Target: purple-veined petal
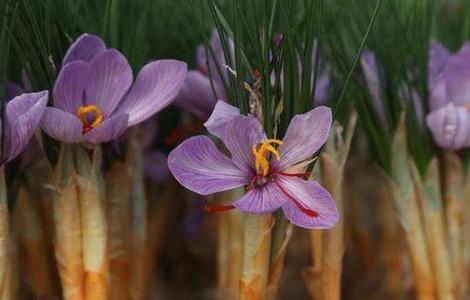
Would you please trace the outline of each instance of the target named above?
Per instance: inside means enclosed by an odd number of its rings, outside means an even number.
[[[324,105],[328,104],[328,91],[330,83],[331,75],[331,66],[327,65],[323,71],[318,75],[320,75],[317,79],[314,97],[314,102],[315,106]]]
[[[295,177],[284,177],[280,176],[276,181],[282,192],[286,196],[288,200],[282,207],[285,215],[292,223],[300,227],[311,229],[326,229],[334,227],[338,223],[339,215],[335,203],[328,191],[322,187],[319,183],[313,180],[305,180]],[[310,215],[304,211],[306,209],[315,212],[315,216]]]
[[[178,95],[175,100],[174,104],[187,111],[192,113],[202,120],[207,120],[214,108],[218,99],[225,99],[223,87],[215,82],[211,85],[210,79],[201,73],[202,72],[192,70],[188,72],[184,83]]]
[[[213,135],[222,140],[224,140],[225,130],[226,124],[230,121],[236,117],[240,115],[240,110],[237,108],[229,104],[222,100],[218,100],[214,109],[211,115],[204,125],[209,132]]]
[[[16,97],[7,104],[6,110],[8,137],[8,160],[11,160],[17,157],[24,149],[38,128],[48,101],[48,91],[41,91],[43,92],[30,93],[24,94]]]
[[[366,50],[362,56],[361,60],[361,64],[364,75],[366,82],[367,87],[371,96],[373,103],[378,115],[381,122],[385,125],[387,124],[384,105],[381,90],[381,84],[379,74],[379,69],[375,55],[372,51]]]
[[[231,189],[248,184],[250,180],[249,175],[245,173],[234,165],[231,160],[221,153],[216,147],[213,141],[205,136],[196,136],[186,140],[170,153],[168,159],[168,166],[171,172],[181,185],[194,192],[204,195],[210,194]]]
[[[428,127],[429,127],[435,142],[440,146],[447,149],[451,149],[455,150],[463,148],[470,147],[470,112],[468,109],[461,107],[457,107],[450,102],[447,106],[433,111],[427,116],[426,120]]]
[[[83,135],[84,140],[88,142],[93,144],[97,144],[110,141],[115,139],[122,135],[126,130],[128,126],[129,115],[125,113],[118,113],[105,120],[97,127],[91,130]]]
[[[167,155],[161,151],[156,150],[144,153],[143,161],[144,159],[143,170],[144,174],[151,179],[156,182],[161,182],[168,178],[170,173],[168,168],[167,159]]]
[[[196,59],[195,57],[197,69],[202,73],[207,76],[208,75],[207,62],[207,55],[205,46],[202,44],[201,44],[197,46],[196,51]]]
[[[106,50],[106,47],[103,41],[97,36],[84,33],[79,37],[78,37],[74,43],[70,46],[65,55],[63,61],[63,66],[73,61],[80,60],[87,62],[89,62],[97,55]]]
[[[281,171],[293,165],[309,158],[324,145],[329,135],[332,124],[332,116],[331,109],[325,106],[320,106],[304,114],[294,116],[290,123],[283,140],[283,144],[279,146],[278,150],[281,155],[281,162],[274,161],[274,163]]]
[[[64,110],[73,114],[75,114],[80,106],[84,105],[83,100],[84,92],[90,73],[90,64],[81,60],[77,60],[69,63],[62,68],[54,85],[53,96],[54,107]]]
[[[450,102],[450,98],[448,95],[446,82],[444,78],[441,73],[435,80],[433,87],[430,91],[429,100],[429,107],[431,111],[444,107]]]
[[[233,202],[232,201],[232,205],[244,212],[258,214],[269,213],[274,211],[287,203],[287,199],[273,182],[267,182],[267,183],[258,187],[251,189],[239,199]]]
[[[443,71],[448,59],[450,56],[449,52],[442,44],[435,40],[430,43],[429,53],[428,70],[428,86],[429,90],[432,90],[436,81],[438,75]]]
[[[118,51],[114,49],[110,49],[96,55],[90,63],[91,67],[90,72],[85,90],[85,103],[89,105],[97,105],[101,110],[105,117],[109,117],[118,105],[129,88],[132,83],[132,71],[125,57]]]
[[[70,143],[77,143],[82,141],[82,132],[83,128],[82,124],[78,118],[74,115],[68,112],[52,107],[47,107],[44,112],[44,114],[41,123],[41,128],[46,134],[59,141]]]
[[[231,154],[233,163],[239,168],[248,173],[255,173],[254,166],[255,168],[255,159],[252,150],[254,146],[267,139],[262,126],[256,117],[239,115],[227,123],[224,136],[224,140],[225,145]]]
[[[461,106],[470,103],[470,56],[466,55],[456,55],[449,58],[442,75],[445,81],[446,88],[449,99],[454,105]]]
[[[178,94],[183,84],[187,71],[187,67],[186,63],[180,61],[167,59],[169,60],[160,60],[152,62],[144,66],[139,73],[135,82],[128,94],[118,108],[119,112],[125,112],[129,114],[129,126],[132,126],[147,119],[170,104]]]

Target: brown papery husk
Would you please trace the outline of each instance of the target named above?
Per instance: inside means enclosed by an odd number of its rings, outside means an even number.
[[[148,236],[147,228],[148,222],[148,202],[145,193],[142,164],[143,164],[142,139],[142,128],[137,126],[131,129],[128,141],[128,151],[126,157],[126,163],[131,169],[131,194],[130,198],[131,208],[131,237],[130,241],[131,249],[131,257],[129,291],[129,299],[141,300],[144,296],[147,279],[146,252],[146,247]]]
[[[4,168],[2,165],[0,168],[0,288],[0,295],[3,295],[8,292],[11,287],[10,285],[9,272],[9,258],[10,236],[9,216],[6,186]]]
[[[34,205],[33,201],[43,201],[38,197],[32,197],[24,185],[21,185],[18,191],[15,212],[15,230],[17,234],[22,256],[22,269],[25,275],[27,283],[31,288],[33,297],[41,299],[49,299],[57,297],[57,293],[54,281],[55,279],[53,266],[49,260],[47,238],[44,227],[41,221],[40,212],[38,205]]]
[[[397,128],[392,141],[391,156],[391,174],[392,178],[391,185],[391,193],[393,197],[396,213],[400,224],[403,228],[410,255],[412,265],[417,297],[419,299],[436,299],[435,292],[436,288],[430,260],[429,250],[427,246],[425,233],[421,217],[421,213],[415,188],[413,183],[410,158],[407,148],[407,142],[404,113],[402,114]]]
[[[242,213],[236,209],[228,211],[215,213],[211,216],[213,218],[214,224],[217,230],[217,251],[217,298],[224,299],[236,299],[239,294],[240,280],[243,256],[243,231],[244,227],[243,223],[244,217]],[[241,187],[230,191],[219,193],[209,197],[209,201],[218,205],[227,205],[234,201],[242,196],[244,191]]]
[[[344,188],[343,183],[344,167],[349,154],[351,144],[354,133],[357,120],[357,115],[354,111],[350,117],[345,133],[343,138],[343,127],[338,123],[334,124],[332,130],[324,151],[319,155],[319,172],[321,184],[328,190],[335,202],[340,215],[339,221],[333,229],[320,231],[311,229],[312,252],[313,267],[305,270],[304,275],[308,289],[313,298],[327,300],[339,300],[341,297],[341,283],[342,265],[345,248],[344,235],[344,217],[343,210],[344,204],[343,196]]]
[[[456,299],[454,282],[447,245],[446,232],[444,220],[444,212],[442,204],[442,199],[440,185],[438,165],[437,159],[433,158],[428,166],[424,181],[420,180],[418,172],[414,167],[413,178],[416,186],[418,198],[423,218],[426,237],[431,261],[431,265],[435,279],[435,291],[439,299]]]
[[[258,215],[252,214],[245,214],[244,242],[242,272],[240,282],[240,300],[264,300],[267,296],[267,289],[270,255],[271,237],[271,233],[274,222],[271,214]]]
[[[73,153],[71,145],[62,144],[60,149],[58,162],[52,173],[49,186],[53,209],[54,229],[54,250],[58,267],[59,275],[61,282],[63,297],[66,300],[84,300],[83,279],[82,240],[80,210],[78,200],[78,192],[75,174],[75,169],[73,161]]]
[[[386,291],[387,299],[402,299],[405,295],[404,276],[406,272],[403,261],[403,245],[402,240],[403,232],[397,220],[393,204],[393,195],[391,191],[393,187],[390,177],[381,170],[377,174],[381,184],[378,193],[381,211],[383,240],[383,249],[386,282]]]
[[[109,248],[110,295],[110,299],[127,299],[129,291],[129,281],[130,247],[129,248],[130,240],[130,177],[131,179],[130,169],[127,165],[121,162],[115,162],[107,174],[106,179],[106,209],[108,226]]]
[[[468,271],[465,266],[464,251],[464,217],[465,213],[464,209],[463,188],[464,179],[462,162],[456,153],[451,151],[444,151],[442,158],[441,178],[445,221],[447,238],[447,242],[449,246],[449,251],[454,281],[455,279],[456,297],[461,298],[465,295],[468,279]]]
[[[285,218],[281,210],[275,213],[275,225],[273,229],[272,238],[271,252],[270,267],[268,281],[268,299],[276,299],[277,294],[280,287],[281,278],[283,273],[285,259],[289,242],[293,234],[294,229],[292,224]]]
[[[93,152],[91,162],[88,155],[83,148],[77,147],[75,161],[78,173],[75,176],[77,184],[81,223],[82,239],[84,278],[84,285],[85,299],[90,300],[103,300],[109,298],[109,268],[108,245],[108,236],[105,209],[105,198],[100,185],[102,181],[100,170],[101,166],[101,149],[97,145]]]

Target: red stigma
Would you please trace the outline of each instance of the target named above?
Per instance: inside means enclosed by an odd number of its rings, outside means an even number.
[[[318,217],[319,215],[317,212],[306,207],[291,195],[290,195],[284,187],[275,179],[273,179],[274,182],[282,192],[288,199],[294,202],[294,203],[302,212],[311,217]]]
[[[231,210],[235,208],[233,205],[214,205],[206,204],[204,207],[204,211],[209,212],[220,212],[227,211]]]
[[[259,79],[261,77],[261,73],[257,68],[255,71],[254,69],[253,75],[255,79]]]

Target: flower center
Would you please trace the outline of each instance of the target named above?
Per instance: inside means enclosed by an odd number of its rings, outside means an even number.
[[[84,134],[97,127],[101,124],[104,118],[103,114],[101,110],[98,106],[94,105],[86,105],[78,108],[77,111],[76,115],[80,120],[83,126],[83,131],[82,133]]]
[[[267,156],[270,152],[275,156],[277,160],[280,160],[280,154],[276,148],[274,148],[273,144],[282,145],[282,141],[277,139],[266,139],[259,145],[253,145],[252,152],[255,158],[255,169],[258,175],[267,176],[270,168],[269,163]]]

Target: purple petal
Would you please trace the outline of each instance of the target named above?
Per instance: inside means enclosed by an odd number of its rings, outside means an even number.
[[[258,120],[252,116],[245,116],[239,115],[227,123],[223,140],[227,148],[231,154],[233,163],[239,168],[243,170],[247,173],[255,173],[254,167],[255,165],[255,160],[252,151],[253,147],[266,138],[266,136],[262,126]]]
[[[446,81],[445,81],[443,76],[441,74],[436,80],[434,84],[432,89],[430,91],[429,102],[429,106],[431,111],[444,107],[449,103],[450,99],[449,94],[448,96]]]
[[[81,36],[77,38],[75,42],[71,45],[67,51],[63,60],[63,66],[73,61],[80,60],[87,62],[89,62],[97,55],[106,50],[106,47],[104,43],[98,36],[86,34],[82,34]]]
[[[231,189],[248,184],[251,179],[245,173],[234,165],[231,160],[222,154],[216,147],[212,140],[205,136],[196,136],[186,140],[169,154],[168,161],[168,165],[171,172],[181,185],[193,191],[202,195],[206,195]]]
[[[24,94],[16,97],[7,104],[6,110],[8,133],[8,140],[9,144],[8,151],[8,160],[12,160],[22,152],[38,128],[48,101],[48,91],[43,91],[41,92]]]
[[[313,180],[305,180],[295,177],[281,178],[278,179],[278,183],[282,188],[282,192],[289,200],[282,206],[285,216],[294,224],[301,227],[309,229],[326,229],[334,227],[338,223],[339,215],[335,203],[328,191],[322,187],[319,183]],[[303,211],[299,206],[314,212],[318,215],[316,216],[312,216]]]
[[[90,63],[91,65],[90,76],[88,76],[88,80],[85,91],[85,102],[89,105],[97,105],[102,111],[105,117],[109,117],[115,109],[125,94],[128,90],[132,83],[132,71],[125,57],[118,51],[114,49],[110,49],[96,55]]]
[[[361,64],[364,75],[366,82],[367,87],[371,96],[376,110],[380,120],[381,120],[382,124],[387,124],[384,105],[381,92],[381,85],[379,75],[379,70],[375,55],[373,52],[366,50],[363,54],[361,60]]]
[[[222,140],[224,140],[225,130],[227,123],[236,117],[240,115],[239,109],[219,99],[211,115],[204,125],[209,132],[213,135]]]
[[[90,64],[81,60],[77,60],[65,65],[60,72],[54,86],[53,95],[54,107],[64,110],[73,114],[75,114],[80,106],[84,105],[83,98],[84,90],[90,74]]]
[[[137,79],[129,93],[119,107],[119,112],[125,112],[129,114],[129,126],[132,126],[147,119],[170,104],[178,94],[183,84],[187,71],[186,63],[175,60],[158,60],[144,66],[138,74]]]
[[[330,107],[320,106],[304,114],[294,116],[291,121],[285,135],[282,146],[281,144],[278,149],[281,155],[281,160],[277,167],[282,170],[309,158],[323,146],[328,138],[332,123],[332,115]]]
[[[83,128],[82,124],[78,118],[74,115],[68,112],[52,107],[46,107],[41,123],[41,128],[46,134],[59,141],[70,143],[77,143],[82,141],[82,132]]]
[[[144,159],[143,170],[144,174],[154,181],[157,182],[161,182],[168,178],[170,173],[168,168],[167,159],[167,155],[164,153],[158,150],[144,153]]]
[[[128,126],[129,115],[125,113],[118,113],[105,120],[97,127],[93,129],[88,132],[83,136],[86,141],[93,144],[97,144],[110,141],[115,139],[122,135],[126,130]]]
[[[222,82],[227,80],[228,73],[224,65],[232,65],[232,63],[226,61],[221,38],[216,29],[211,32],[210,42],[213,52],[214,53],[209,52],[210,60],[209,58],[208,63],[211,79],[221,84]],[[226,41],[231,57],[231,61],[234,62],[234,45],[233,40],[226,36],[227,40]]]
[[[470,61],[469,57],[465,56],[457,56],[457,55],[450,58],[442,74],[444,78],[446,84],[447,92],[450,101],[452,101],[455,105],[459,106],[467,104],[470,102]]]
[[[287,203],[287,199],[273,182],[269,182],[261,186],[251,189],[239,199],[233,202],[232,205],[244,212],[258,214],[269,213],[274,211]]]
[[[328,104],[328,91],[330,83],[331,75],[331,68],[328,64],[323,71],[320,74],[319,78],[317,79],[314,97],[314,102],[315,106],[324,105]]]
[[[441,44],[437,41],[433,40],[430,45],[429,53],[428,70],[428,88],[431,90],[436,82],[437,76],[443,71],[446,64],[450,55],[449,51]]]
[[[224,90],[220,85],[215,82],[212,84],[216,93],[215,95],[210,81],[210,79],[198,71],[189,71],[180,92],[175,100],[175,104],[183,109],[192,113],[202,120],[207,120],[213,110],[218,99],[225,99]]]
[[[195,57],[197,69],[202,73],[207,76],[208,75],[207,62],[207,54],[205,46],[201,44],[202,45],[198,45],[196,49],[196,59]]]
[[[427,124],[429,127],[435,141],[441,147],[455,150],[468,147],[470,146],[470,112],[467,108],[453,106],[453,103],[450,103],[444,107],[431,112],[426,119]]]

